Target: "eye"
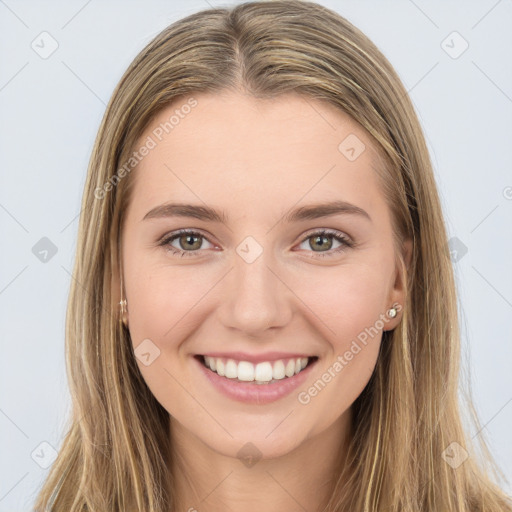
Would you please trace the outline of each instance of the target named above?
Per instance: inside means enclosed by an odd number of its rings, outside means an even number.
[[[343,251],[347,248],[350,248],[356,246],[354,242],[342,233],[336,231],[326,230],[322,230],[317,232],[311,233],[305,238],[303,240],[300,245],[301,245],[309,241],[309,248],[314,250],[311,252],[318,253],[318,257],[330,257]],[[332,249],[333,245],[333,240],[340,245],[334,249]],[[319,251],[315,250],[317,247]]]
[[[309,240],[309,248],[314,250],[309,252],[316,253],[314,257],[328,257],[339,253],[348,248],[354,247],[355,243],[345,235],[337,231],[325,230],[322,230],[308,234],[302,241],[300,245],[304,244]],[[184,229],[171,233],[163,238],[157,245],[167,248],[173,254],[183,257],[196,256],[201,249],[205,249],[202,245],[205,240],[212,247],[206,247],[206,249],[214,247],[212,243],[208,241],[206,237],[197,231]],[[340,244],[333,249],[333,243]]]
[[[194,256],[202,247],[203,241],[206,241],[212,245],[200,232],[183,229],[164,237],[159,243],[158,245],[168,248],[172,253],[183,257]],[[175,241],[178,246],[171,244]]]

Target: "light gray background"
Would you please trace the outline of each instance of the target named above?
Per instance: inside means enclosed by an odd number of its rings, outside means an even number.
[[[52,448],[59,449],[69,402],[63,352],[65,310],[76,243],[77,221],[88,159],[108,99],[126,67],[147,42],[171,22],[206,7],[230,5],[234,2],[198,1],[46,1],[0,0],[0,154],[1,158],[0,219],[2,234],[0,289],[1,333],[0,384],[0,512],[29,511],[34,497],[48,470],[39,466],[51,462]],[[344,1],[320,1],[346,17],[370,37],[394,65],[415,103],[431,152],[450,236],[468,248],[465,255],[459,250],[454,266],[459,290],[465,365],[469,370],[477,410],[485,428],[479,433],[472,430],[470,436],[485,435],[509,482],[512,478],[512,444],[510,440],[512,421],[512,173],[512,1]],[[31,250],[42,237],[48,237],[59,251],[43,263]],[[58,43],[58,49],[44,60],[30,45],[50,48],[50,40],[39,34],[46,30]],[[470,46],[458,57],[465,43],[451,33],[456,30]],[[504,488],[511,493],[510,482]]]

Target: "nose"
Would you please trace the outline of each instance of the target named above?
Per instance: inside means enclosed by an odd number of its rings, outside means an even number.
[[[264,250],[262,254],[254,261],[249,263],[237,254],[235,255],[232,269],[226,277],[219,308],[219,318],[226,328],[238,330],[246,336],[256,337],[268,330],[286,326],[290,321],[293,314],[293,302],[294,294],[286,284],[269,252]]]

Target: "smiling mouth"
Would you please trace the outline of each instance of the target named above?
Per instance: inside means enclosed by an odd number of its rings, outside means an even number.
[[[246,361],[238,361],[233,359],[225,358],[212,357],[201,355],[193,356],[200,361],[207,369],[222,377],[243,383],[270,384],[284,380],[295,376],[314,363],[318,360],[318,356],[291,358],[285,358],[272,361],[264,361],[256,364]]]

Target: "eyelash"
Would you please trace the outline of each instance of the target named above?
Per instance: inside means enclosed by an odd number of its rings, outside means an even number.
[[[319,231],[308,234],[305,238],[303,238],[299,245],[311,238],[324,236],[332,238],[341,243],[340,247],[323,252],[310,251],[322,258],[326,257],[330,257],[343,251],[347,248],[353,248],[357,244],[347,237],[336,231],[325,229]],[[205,236],[196,231],[185,229],[183,229],[164,237],[158,244],[160,246],[166,246],[171,253],[183,257],[195,257],[195,254],[201,250],[188,251],[184,251],[171,246],[170,243],[181,236],[186,235],[198,236],[199,237],[208,240]]]

